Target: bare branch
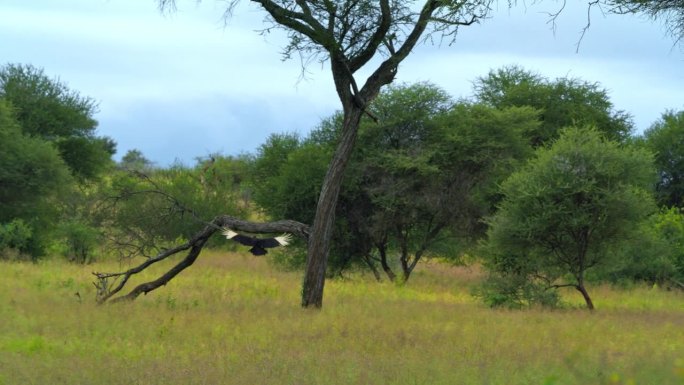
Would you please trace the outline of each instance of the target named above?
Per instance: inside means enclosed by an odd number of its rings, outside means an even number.
[[[546,24],[550,23],[553,34],[555,35],[557,28],[556,20],[564,10],[567,4],[567,0],[563,0],[562,4],[559,10],[555,12],[547,12],[548,17],[549,15],[549,19]]]
[[[598,5],[600,0],[596,0],[589,2],[587,6],[587,22],[586,24],[581,31],[581,34],[579,39],[577,43],[576,44],[576,53],[580,52],[579,51],[580,45],[585,35],[585,34],[590,27],[591,25],[591,15],[592,7]]]
[[[180,272],[194,263],[208,239],[217,231],[225,227],[252,233],[290,233],[307,241],[310,233],[309,226],[299,222],[288,220],[262,223],[246,221],[229,216],[219,216],[210,222],[204,229],[197,233],[187,242],[162,252],[139,265],[124,272],[106,273],[93,272],[99,281],[95,285],[98,289],[97,303],[103,303],[122,290],[130,277],[143,271],[150,266],[182,251],[190,250],[185,258],[162,276],[153,281],[140,284],[128,294],[117,298],[112,301],[132,300],[141,294],[146,293],[166,284]],[[118,285],[112,289],[113,284],[108,281],[111,277],[119,281]]]

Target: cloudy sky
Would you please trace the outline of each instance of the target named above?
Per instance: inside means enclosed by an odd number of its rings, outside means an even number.
[[[178,0],[179,11],[170,15],[161,15],[154,0],[4,0],[0,1],[0,63],[22,63],[36,66],[100,103],[98,134],[112,137],[118,144],[117,160],[130,149],[140,149],[146,157],[162,166],[178,161],[191,166],[195,158],[217,153],[228,155],[254,151],[272,132],[307,132],[339,107],[327,65],[314,64],[308,67],[304,79],[298,60],[282,62],[280,53],[285,40],[281,33],[259,34],[263,14],[245,0],[226,26],[221,18],[225,1]],[[587,16],[583,1],[568,4],[552,29],[546,13],[556,11],[562,3],[550,1],[509,9],[503,1],[490,20],[460,30],[456,42],[450,46],[421,45],[401,66],[397,78],[400,82],[430,81],[440,86],[457,98],[470,96],[472,81],[490,70],[515,63],[549,78],[568,76],[599,83],[607,89],[616,108],[632,113],[638,131],[645,129],[667,109],[684,109],[684,48],[675,45],[660,23],[633,16],[605,16],[597,9],[592,13],[591,24],[576,53],[576,47]]]

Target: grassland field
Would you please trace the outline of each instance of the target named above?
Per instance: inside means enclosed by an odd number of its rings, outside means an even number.
[[[481,275],[476,268],[458,267],[433,262],[421,265],[406,286],[375,282],[371,276],[358,275],[327,281],[323,310],[305,310],[299,307],[301,274],[273,269],[264,259],[235,253],[209,252],[169,284],[131,303],[96,306],[91,271],[116,271],[122,267],[115,261],[83,266],[54,260],[37,263],[0,262],[0,385],[59,384],[167,384],[379,384],[537,384],[541,385],[598,384],[684,384],[684,293],[645,287],[617,289],[606,286],[590,287],[597,309],[593,314],[581,308],[582,298],[571,290],[563,293],[568,307],[556,310],[538,309],[519,311],[488,308],[470,295],[470,287],[478,282]],[[155,277],[170,266],[161,264],[128,285]]]

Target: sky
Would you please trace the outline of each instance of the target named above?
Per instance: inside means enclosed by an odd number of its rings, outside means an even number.
[[[99,102],[97,135],[112,137],[117,143],[117,160],[133,148],[161,167],[176,163],[193,165],[197,158],[212,154],[235,155],[255,152],[271,133],[296,132],[304,135],[340,107],[327,63],[312,63],[304,69],[299,59],[283,61],[281,52],[286,42],[283,32],[258,33],[264,27],[262,10],[244,0],[227,23],[222,16],[227,1],[178,0],[177,12],[161,14],[154,0],[1,0],[0,5],[0,66],[9,63],[30,64],[44,69],[46,74],[67,84],[72,89]],[[421,45],[401,64],[395,83],[428,81],[441,87],[457,99],[472,96],[472,82],[492,70],[515,64],[551,79],[567,76],[598,83],[607,90],[616,109],[631,113],[638,133],[646,129],[668,109],[684,110],[684,45],[676,45],[661,23],[644,17],[607,15],[594,8],[590,26],[580,43],[580,34],[587,21],[586,2],[570,1],[552,26],[547,13],[559,10],[563,2],[547,1],[507,8],[507,2],[501,2],[490,18],[477,25],[461,28],[453,44],[428,43]],[[362,71],[356,82],[364,81]]]

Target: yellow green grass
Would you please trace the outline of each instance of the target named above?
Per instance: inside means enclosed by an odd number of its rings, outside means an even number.
[[[232,253],[208,253],[168,285],[129,304],[95,306],[91,270],[111,271],[120,268],[114,263],[78,267],[57,261],[38,264],[0,263],[0,384],[427,384],[684,384],[684,294],[643,287],[623,291],[606,287],[591,287],[598,310],[592,314],[582,309],[509,311],[488,309],[469,296],[469,286],[478,281],[478,271],[432,263],[421,267],[406,287],[375,283],[370,277],[356,276],[349,279],[328,281],[323,310],[315,311],[299,309],[300,274],[275,271],[261,259]],[[575,293],[566,292],[567,301],[581,305],[581,299]]]

